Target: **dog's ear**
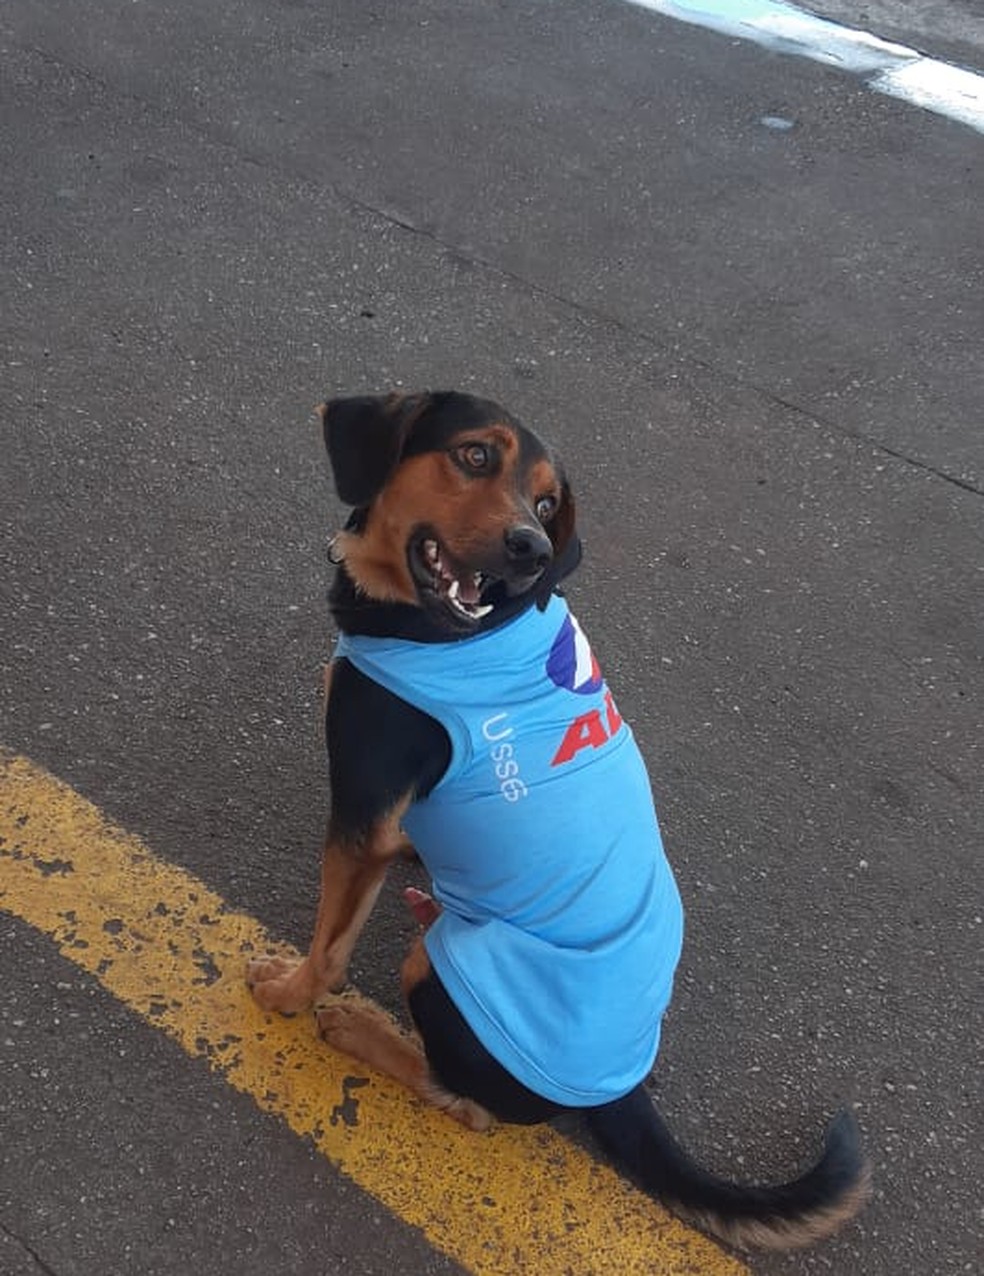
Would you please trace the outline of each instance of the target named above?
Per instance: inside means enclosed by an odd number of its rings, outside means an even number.
[[[582,558],[582,544],[576,529],[575,500],[569,483],[565,476],[561,475],[561,496],[559,508],[545,529],[553,545],[554,555],[553,560],[538,585],[536,595],[537,606],[542,610],[546,607],[552,594],[559,583],[577,568]]]
[[[409,395],[394,393],[384,396],[364,396],[332,400],[319,406],[318,411],[322,418],[325,442],[339,498],[347,505],[359,507],[369,504],[382,489],[399,462],[414,423],[426,407],[429,396],[425,394]]]

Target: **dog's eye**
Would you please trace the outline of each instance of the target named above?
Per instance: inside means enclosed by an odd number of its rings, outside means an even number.
[[[545,495],[538,498],[535,507],[535,512],[538,519],[541,523],[545,523],[549,521],[557,511],[558,505],[557,499],[551,495]]]
[[[458,448],[458,456],[465,468],[475,472],[480,472],[489,469],[491,462],[491,450],[487,445],[479,443],[470,443]]]

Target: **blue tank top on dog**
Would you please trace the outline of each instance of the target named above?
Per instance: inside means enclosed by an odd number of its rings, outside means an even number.
[[[425,935],[429,957],[452,999],[476,1035],[497,1060],[530,1090],[566,1106],[595,1106],[623,1096],[651,1069],[682,943],[683,918],[679,894],[663,850],[648,778],[633,735],[620,717],[585,638],[562,598],[554,596],[544,611],[531,608],[509,623],[466,640],[439,645],[343,634],[335,651],[379,684],[439,721],[449,734],[453,753],[447,772],[429,795],[413,804],[402,821],[431,876],[443,912]]]

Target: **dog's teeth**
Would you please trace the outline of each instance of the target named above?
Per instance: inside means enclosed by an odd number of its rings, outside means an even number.
[[[471,615],[476,619],[480,619],[492,612],[494,608],[489,604],[472,607],[471,610]]]
[[[460,584],[458,580],[454,578],[449,587],[447,593],[448,598],[453,602],[457,602],[458,596],[460,589]]]

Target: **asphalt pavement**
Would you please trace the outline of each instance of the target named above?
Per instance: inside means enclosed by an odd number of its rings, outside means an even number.
[[[836,1105],[854,1104],[874,1166],[873,1204],[840,1238],[804,1255],[751,1259],[753,1272],[944,1276],[983,1271],[982,672],[984,637],[984,135],[868,90],[860,79],[608,0],[372,3],[8,0],[0,12],[0,334],[0,745],[43,764],[155,849],[295,946],[310,933],[326,797],[317,715],[319,669],[328,645],[326,539],[340,524],[310,407],[324,395],[399,387],[461,387],[499,399],[559,446],[574,482],[587,557],[569,595],[647,759],[687,914],[686,948],[654,1078],[662,1109],[686,1143],[723,1173],[780,1177],[808,1157]],[[461,1269],[280,1125],[115,1001],[21,919],[0,916],[0,1271],[16,1276],[447,1272]],[[984,71],[979,6],[898,5],[884,33]],[[396,1010],[395,973],[409,930],[394,884],[384,896],[351,972],[360,989]]]

